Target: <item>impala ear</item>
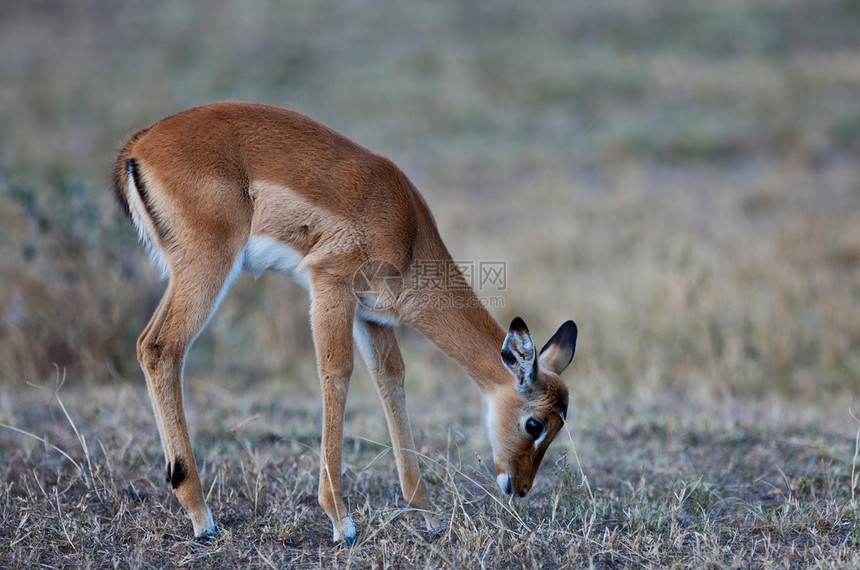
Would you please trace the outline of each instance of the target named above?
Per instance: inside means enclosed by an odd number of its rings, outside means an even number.
[[[521,318],[517,317],[511,323],[509,332],[506,337],[501,350],[502,361],[517,381],[519,389],[524,389],[531,385],[534,375],[536,359],[536,347],[525,323]]]
[[[576,324],[571,320],[567,320],[547,342],[541,350],[539,357],[539,364],[546,369],[558,374],[565,370],[572,360],[575,354],[578,331]]]

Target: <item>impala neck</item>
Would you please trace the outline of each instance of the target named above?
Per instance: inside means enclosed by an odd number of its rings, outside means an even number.
[[[402,320],[420,332],[446,354],[457,362],[476,383],[480,390],[486,394],[493,392],[497,386],[510,380],[510,375],[502,363],[500,355],[506,332],[482,304],[454,263],[440,239],[434,246],[416,249],[410,268],[406,275],[407,290],[405,296],[406,304],[402,312]]]

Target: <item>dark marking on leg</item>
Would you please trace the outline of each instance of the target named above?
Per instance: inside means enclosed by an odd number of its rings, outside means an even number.
[[[184,463],[181,459],[176,459],[172,465],[168,462],[167,469],[167,480],[171,485],[174,490],[188,477],[187,469]]]

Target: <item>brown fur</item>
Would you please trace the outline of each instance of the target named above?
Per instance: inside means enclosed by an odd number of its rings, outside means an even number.
[[[142,219],[136,219],[166,261],[171,276],[164,297],[138,342],[138,354],[152,399],[174,492],[191,518],[197,537],[214,532],[194,461],[183,410],[181,380],[182,363],[189,346],[209,318],[250,238],[263,236],[285,245],[302,256],[299,269],[310,275],[312,330],[324,403],[319,502],[333,522],[335,539],[354,540],[355,532],[341,495],[340,469],[344,407],[353,363],[353,325],[368,340],[361,348],[382,399],[394,447],[403,495],[411,506],[424,512],[429,527],[439,526],[421,480],[405,403],[403,364],[390,326],[383,325],[397,320],[413,326],[464,367],[496,409],[496,469],[510,475],[515,493],[529,489],[542,456],[563,422],[557,410],[567,405],[567,390],[555,372],[538,368],[532,390],[521,390],[501,361],[500,351],[506,332],[480,304],[467,285],[430,292],[415,286],[427,261],[451,262],[424,199],[395,165],[313,120],[293,112],[257,104],[228,102],[192,109],[166,119],[132,136],[119,155],[115,169],[116,193],[130,218],[134,203],[143,202]],[[357,313],[357,300],[351,279],[370,260],[382,260],[402,276],[393,305]],[[548,432],[538,450],[522,428],[526,417],[540,417]]]

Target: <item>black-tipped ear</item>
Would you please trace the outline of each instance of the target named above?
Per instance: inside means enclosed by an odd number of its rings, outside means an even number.
[[[501,355],[503,363],[516,379],[520,388],[524,389],[532,384],[534,374],[536,358],[536,347],[525,323],[521,318],[517,317],[511,323],[509,332],[505,339],[501,351]]]
[[[549,340],[540,351],[539,360],[539,364],[548,370],[558,374],[565,370],[572,360],[575,354],[578,331],[576,324],[571,320],[567,320]]]
[[[515,331],[527,334],[529,333],[528,327],[521,317],[515,317],[512,321],[508,331],[513,332]]]

